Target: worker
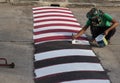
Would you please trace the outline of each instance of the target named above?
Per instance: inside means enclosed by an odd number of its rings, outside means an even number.
[[[103,11],[96,8],[92,8],[86,15],[86,16],[88,19],[85,25],[77,34],[72,36],[73,39],[75,39],[82,35],[84,32],[85,34],[85,32],[90,26],[90,30],[92,35],[92,41],[95,41],[95,39],[98,35],[103,34],[104,34],[106,39],[110,44],[110,41],[111,37],[115,34],[116,30],[117,25],[118,27],[118,23],[114,18],[113,20],[112,16],[107,13],[104,13]]]

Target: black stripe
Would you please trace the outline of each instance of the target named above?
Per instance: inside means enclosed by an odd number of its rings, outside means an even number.
[[[37,78],[35,79],[35,83],[57,83],[65,81],[75,80],[86,79],[86,80],[89,79],[108,79],[108,75],[107,77],[106,72],[94,71],[76,71],[74,72],[68,72],[56,74],[43,77],[39,78]]]
[[[96,63],[99,63],[100,61],[97,57],[85,56],[80,56],[74,55],[76,56],[70,56],[60,57],[48,59],[34,62],[34,66],[36,70],[36,68],[40,68],[44,67],[58,64],[69,63],[82,62]]]
[[[41,44],[39,44],[35,45],[35,53],[37,53],[49,51],[54,50],[67,49],[76,49],[74,48],[79,49],[90,49],[92,48],[88,45],[74,45],[70,43],[72,42],[64,41],[56,41],[52,42],[48,42]]]

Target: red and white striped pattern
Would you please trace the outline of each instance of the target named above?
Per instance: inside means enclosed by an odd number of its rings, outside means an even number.
[[[76,34],[79,30],[81,30],[80,24],[78,23],[76,19],[72,13],[68,8],[56,7],[35,7],[34,9],[33,7],[34,26],[33,32],[34,32],[33,38],[35,45],[35,49],[34,60],[35,58],[34,64],[35,70],[34,68],[35,78],[35,83],[110,83],[109,79],[102,66],[101,65],[99,60],[94,53],[90,47],[85,35],[83,35],[77,39],[84,42],[86,42],[80,45],[73,45],[69,42],[67,42],[72,40],[72,34]]]
[[[52,7],[35,7],[37,8],[33,8],[34,25],[34,29],[33,30],[34,34],[33,38],[36,45],[37,44],[46,42],[55,41],[63,41],[61,40],[71,41],[72,37],[71,39],[72,32],[73,34],[78,32],[81,28],[80,25],[75,18],[72,13],[68,8]],[[84,35],[83,37],[79,38],[81,39],[85,41]]]

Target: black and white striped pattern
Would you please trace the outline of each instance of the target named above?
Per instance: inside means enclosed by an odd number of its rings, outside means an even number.
[[[35,7],[34,9],[33,7],[34,26],[33,33],[34,31],[34,35],[33,37],[35,44],[35,52],[34,57],[35,59],[34,64],[35,70],[34,68],[35,78],[35,83],[110,83],[109,79],[106,73],[101,65],[99,60],[91,49],[91,48],[87,39],[85,35],[83,35],[77,39],[80,39],[78,40],[85,42],[80,45],[72,45],[71,42],[72,38],[71,36],[72,34],[76,34],[81,28],[79,23],[77,21],[72,13],[68,8],[56,7]]]

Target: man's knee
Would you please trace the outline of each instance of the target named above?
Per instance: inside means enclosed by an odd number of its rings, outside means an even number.
[[[107,40],[110,40],[113,35],[115,34],[116,30],[117,29],[114,29],[110,31],[106,37]]]

